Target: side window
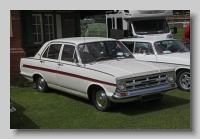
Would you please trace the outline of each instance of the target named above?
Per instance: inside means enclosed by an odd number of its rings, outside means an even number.
[[[135,47],[135,53],[143,53],[142,49],[143,50],[145,50],[145,48],[144,44],[140,42],[136,42]]]
[[[115,18],[113,16],[112,20],[113,20],[112,24],[113,22],[113,28],[115,28]]]
[[[143,52],[150,54],[154,54],[153,49],[150,43],[144,42],[136,42],[135,49],[135,53],[145,53]]]
[[[117,29],[123,29],[123,27],[122,18],[117,18]]]
[[[132,53],[133,53],[134,47],[134,42],[122,42],[131,52]]]
[[[75,49],[75,47],[70,45],[64,45],[64,47],[62,53],[61,60],[66,61],[72,62],[72,59],[75,58],[77,62],[77,59],[78,61]]]
[[[60,49],[62,45],[60,44],[51,44],[45,51],[42,57],[44,58],[55,59],[57,60],[59,56]]]

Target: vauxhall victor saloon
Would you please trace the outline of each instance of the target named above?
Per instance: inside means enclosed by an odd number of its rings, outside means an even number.
[[[141,62],[135,59],[131,53],[121,42],[114,39],[97,37],[77,37],[75,38],[67,38],[52,40],[45,43],[34,57],[21,58],[20,66],[21,74],[28,80],[36,82],[36,87],[39,92],[47,92],[49,88],[51,88],[82,97],[92,101],[96,109],[103,111],[109,111],[113,107],[114,103],[121,103],[139,100],[141,101],[160,100],[166,91],[177,88],[175,76],[174,68],[154,63]]]

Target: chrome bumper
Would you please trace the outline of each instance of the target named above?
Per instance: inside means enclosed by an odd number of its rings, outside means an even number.
[[[170,84],[161,85],[147,88],[134,90],[126,91],[119,92],[115,92],[112,97],[114,99],[127,99],[133,97],[138,97],[148,95],[154,93],[165,91],[166,91],[177,88],[177,87],[176,83],[172,83],[175,85],[173,86]]]

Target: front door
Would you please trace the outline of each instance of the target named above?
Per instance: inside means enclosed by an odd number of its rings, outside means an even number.
[[[61,55],[60,59],[60,63],[57,65],[59,65],[57,71],[58,69],[58,72],[57,77],[59,86],[64,88],[76,91],[79,91],[80,89],[80,80],[79,76],[81,73],[81,68],[74,62],[73,61],[74,59],[78,60],[77,57],[75,49],[75,46],[74,46],[70,44],[64,44]]]

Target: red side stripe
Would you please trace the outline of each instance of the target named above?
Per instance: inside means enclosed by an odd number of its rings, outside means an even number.
[[[104,84],[112,86],[116,86],[116,84],[111,83],[95,79],[83,76],[81,76],[79,75],[66,72],[59,71],[45,68],[38,67],[24,64],[23,67],[34,69],[45,71],[55,73],[64,75],[73,77],[81,79],[95,82]]]

